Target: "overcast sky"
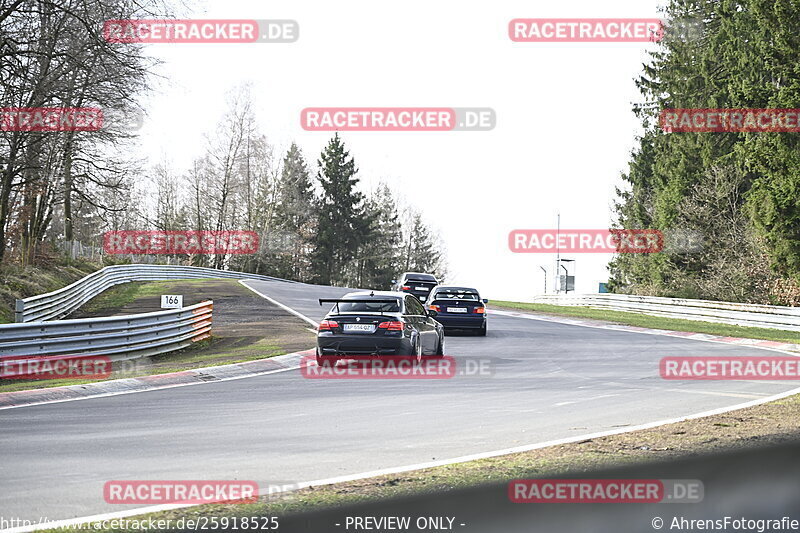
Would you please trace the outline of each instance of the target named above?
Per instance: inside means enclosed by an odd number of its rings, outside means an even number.
[[[153,163],[166,158],[181,171],[203,150],[203,133],[212,131],[225,109],[225,93],[244,83],[251,82],[259,121],[272,143],[283,149],[295,140],[312,164],[333,133],[304,131],[300,126],[300,111],[306,107],[492,107],[498,120],[493,131],[413,132],[348,132],[341,134],[358,165],[365,192],[384,180],[420,210],[446,243],[452,283],[477,287],[489,298],[525,300],[543,291],[542,264],[552,272],[553,254],[514,254],[506,246],[509,230],[554,228],[558,211],[563,229],[608,228],[614,195],[640,127],[630,108],[639,98],[634,82],[653,43],[514,43],[507,36],[508,21],[515,18],[659,18],[656,0],[470,2],[463,0],[387,2],[310,0],[210,0],[196,3],[191,16],[198,18],[295,19],[300,27],[299,41],[288,44],[150,44],[149,51],[164,62],[153,95],[145,101],[148,115],[142,131],[141,150]],[[577,292],[596,292],[598,283],[607,279],[608,254],[574,254],[565,256],[576,259]]]

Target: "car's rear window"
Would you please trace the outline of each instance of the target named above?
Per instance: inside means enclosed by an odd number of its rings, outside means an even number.
[[[451,299],[456,300],[475,301],[479,301],[479,294],[475,292],[467,291],[438,291],[433,298],[438,299]]]
[[[353,302],[354,303],[344,302],[337,303],[339,312],[393,312],[395,313],[400,312],[400,303],[399,299],[392,303]],[[334,305],[333,310],[336,311],[336,305]]]

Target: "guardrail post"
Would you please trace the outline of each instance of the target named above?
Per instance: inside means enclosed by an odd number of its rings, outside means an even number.
[[[24,315],[23,317],[24,309],[24,304],[25,304],[24,300],[16,299],[15,304],[15,322],[20,323],[24,322]]]

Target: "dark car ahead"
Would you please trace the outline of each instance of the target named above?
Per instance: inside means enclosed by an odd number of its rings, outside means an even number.
[[[398,280],[393,280],[394,284],[392,288],[393,291],[403,292],[413,294],[423,303],[429,298],[430,291],[439,283],[435,276],[425,273],[407,272],[402,274]]]
[[[329,303],[334,305],[318,327],[316,355],[318,364],[329,364],[349,356],[381,355],[412,356],[419,360],[425,355],[444,355],[444,328],[433,317],[436,313],[429,313],[415,296],[397,292],[352,292],[339,299],[319,299],[320,305]]]
[[[487,319],[485,305],[489,301],[481,298],[477,290],[473,288],[459,287],[437,286],[431,292],[428,309],[436,313],[436,320],[442,324],[446,329],[459,329],[472,330],[481,335],[486,335],[487,329]]]

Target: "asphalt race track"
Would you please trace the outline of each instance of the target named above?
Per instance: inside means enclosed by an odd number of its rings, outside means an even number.
[[[732,406],[791,390],[796,385],[790,382],[663,381],[658,374],[658,361],[663,356],[732,355],[778,355],[764,350],[670,337],[591,328],[496,315],[490,317],[488,337],[447,336],[446,354],[488,360],[494,375],[478,377],[460,376],[447,380],[312,380],[303,378],[298,370],[223,382],[0,411],[0,516],[55,520],[127,510],[104,503],[102,493],[104,482],[115,479],[245,479],[265,485],[304,482],[397,466],[410,465],[620,428]],[[315,299],[344,294],[345,289],[291,283],[252,281],[249,286],[317,321],[326,313]]]

